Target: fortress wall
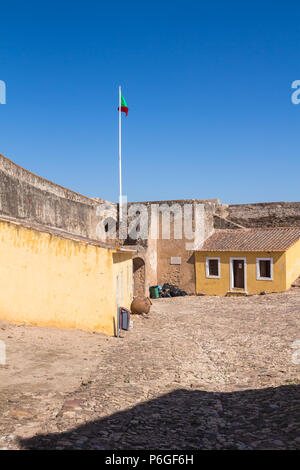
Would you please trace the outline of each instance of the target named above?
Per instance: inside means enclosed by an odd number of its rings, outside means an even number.
[[[62,230],[69,233],[93,239],[105,239],[104,235],[99,232],[99,222],[108,218],[117,218],[118,205],[110,203],[101,199],[88,198],[31,173],[0,154],[0,215],[11,217],[24,221]],[[151,204],[179,205],[183,209],[184,204],[204,204],[203,222],[205,238],[216,228],[258,227],[287,226],[295,225],[300,226],[300,202],[282,202],[228,205],[221,204],[217,198],[209,200],[189,200],[155,201],[139,202],[146,207],[149,219],[149,230],[152,224],[151,215]],[[159,235],[158,240],[144,239],[132,240],[118,240],[122,245],[134,245],[138,252],[135,257],[141,257],[145,263],[145,293],[148,293],[149,285],[167,282],[175,283],[190,293],[195,292],[194,252],[186,250],[186,239],[178,240],[171,236],[171,240],[165,240]],[[181,264],[173,264],[173,257],[181,258]],[[130,202],[128,208],[136,203]],[[129,221],[135,217],[129,217]]]
[[[37,223],[39,224],[58,228],[71,233],[95,239],[97,238],[96,227],[97,223],[96,208],[101,202],[86,197],[49,181],[31,173],[0,154],[0,215],[4,215]]]
[[[232,205],[227,206],[227,216],[229,220],[245,227],[263,227],[286,226],[300,226],[300,202],[271,202],[267,203],[240,204]]]

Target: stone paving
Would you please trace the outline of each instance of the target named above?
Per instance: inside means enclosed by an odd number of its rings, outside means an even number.
[[[120,338],[109,338],[101,334],[0,324],[0,337],[7,345],[7,364],[0,367],[1,380],[0,389],[0,449],[241,449],[300,449],[300,363],[300,356],[292,344],[300,338],[300,288],[295,287],[287,293],[235,298],[192,296],[154,301],[150,314],[146,317],[132,317],[134,325],[132,330],[122,333]]]

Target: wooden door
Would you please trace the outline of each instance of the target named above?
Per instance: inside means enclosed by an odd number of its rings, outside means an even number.
[[[244,260],[233,260],[233,275],[234,279],[233,286],[235,288],[245,288],[244,280],[245,268],[244,264]]]

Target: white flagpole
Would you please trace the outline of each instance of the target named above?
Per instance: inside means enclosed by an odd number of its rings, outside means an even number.
[[[121,150],[121,86],[119,86],[119,220],[121,223],[122,219],[122,169]]]

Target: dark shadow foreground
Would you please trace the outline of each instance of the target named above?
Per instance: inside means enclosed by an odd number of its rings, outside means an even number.
[[[228,393],[215,393],[180,389],[150,401],[142,403],[128,410],[116,413],[103,419],[92,421],[63,433],[39,435],[29,439],[19,440],[23,449],[53,449],[57,448],[70,449],[176,449],[180,450],[197,448],[202,449],[295,449],[300,448],[300,385],[292,385],[258,390],[250,390]]]

